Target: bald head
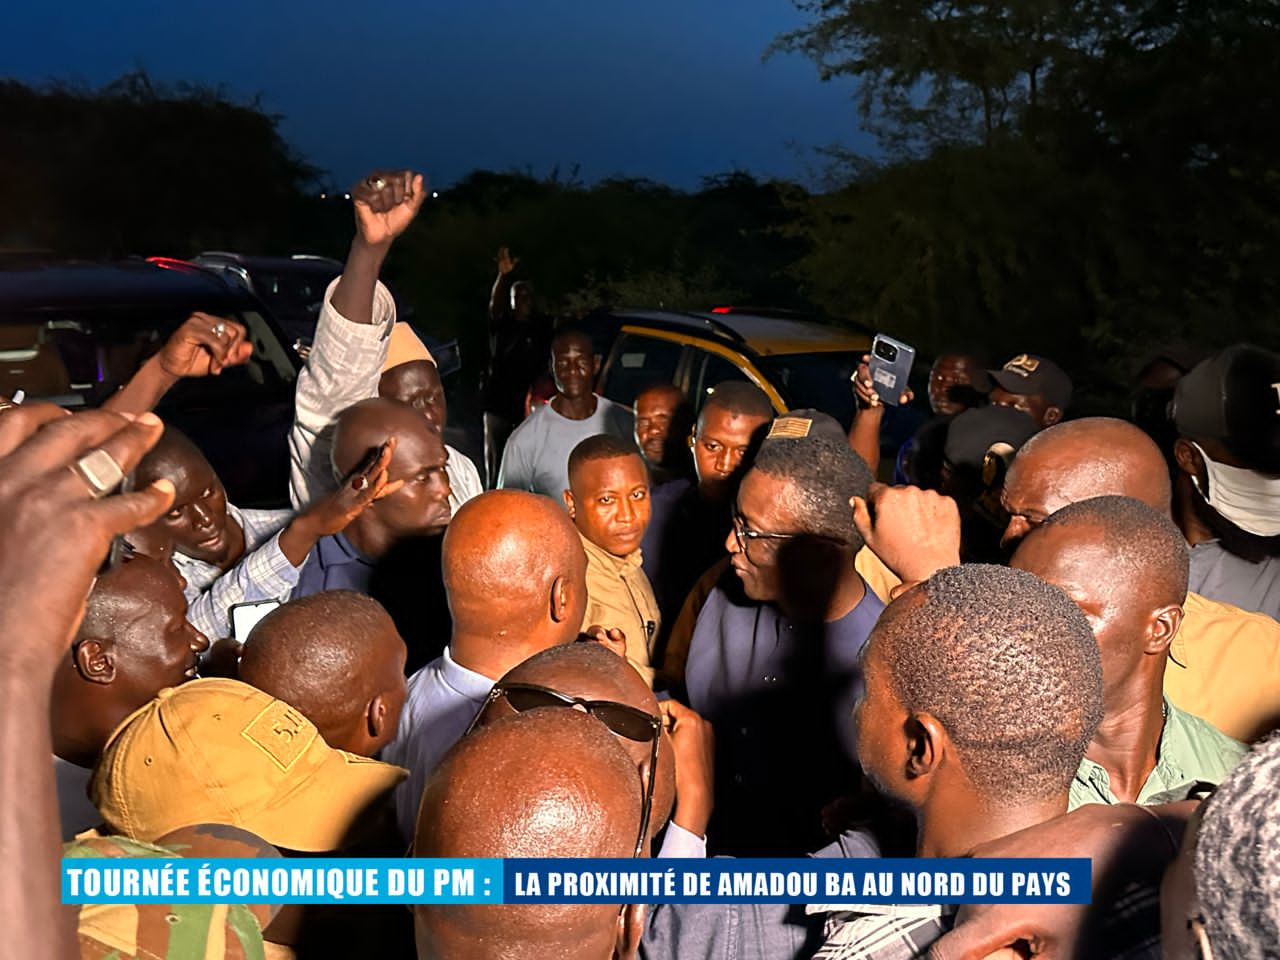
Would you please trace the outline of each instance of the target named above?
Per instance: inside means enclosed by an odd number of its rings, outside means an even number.
[[[521,491],[499,490],[485,493],[465,503],[452,520],[443,544],[443,577],[455,626],[451,653],[488,668],[480,671],[496,678],[535,652],[576,639],[586,608],[586,559],[580,538],[564,510],[551,499]]]
[[[1069,504],[1024,538],[1010,565],[1034,574],[1063,590],[1088,617],[1102,655],[1103,677],[1109,705],[1115,706],[1129,690],[1150,694],[1161,688],[1168,648],[1180,626],[1188,582],[1189,556],[1182,535],[1169,517],[1130,497],[1104,496]]]
[[[1167,465],[1158,447],[1142,430],[1127,422],[1112,418],[1087,418],[1054,425],[1031,438],[1019,451],[1006,476],[1002,500],[1011,517],[1004,539],[1006,543],[1018,540],[1032,528],[1066,505],[1099,496],[1129,496],[1164,514],[1170,511],[1171,489]]]
[[[335,478],[344,483],[356,470],[368,466],[383,445],[394,439],[394,449],[387,471],[389,483],[403,482],[395,492],[375,502],[352,525],[365,553],[383,553],[395,539],[440,532],[449,521],[449,483],[445,468],[448,456],[439,433],[412,405],[386,398],[373,398],[348,407],[337,419],[331,455]]]
[[[658,702],[652,690],[639,674],[626,660],[597,643],[580,642],[553,647],[533,656],[511,669],[499,682],[532,684],[548,688],[566,696],[589,700],[610,701],[626,705],[651,716],[660,716]],[[653,807],[649,833],[654,834],[665,825],[674,803],[675,779],[674,755],[665,725],[662,732],[655,776]],[[647,777],[652,758],[652,740],[639,741],[617,734],[618,743],[625,747],[643,776]],[[514,712],[504,697],[487,704],[478,723],[486,725]]]
[[[331,746],[371,757],[394,736],[405,697],[406,647],[389,615],[375,599],[349,591],[329,591],[294,600],[274,610],[255,626],[246,642],[240,665],[239,679],[302,711]]]
[[[196,675],[199,654],[209,646],[207,640],[186,621],[187,605],[179,579],[169,563],[139,555],[99,576],[86,602],[85,612],[68,657],[63,659],[55,676],[52,715],[54,748],[57,756],[90,767],[115,727],[164,688],[177,686]]]
[[[207,458],[187,435],[171,424],[167,424],[160,439],[143,458],[135,469],[135,476],[138,486],[147,485],[161,478],[175,480],[179,473],[193,466],[208,464]]]
[[[398,400],[380,397],[362,401],[344,410],[337,419],[333,438],[332,459],[336,478],[343,479],[372,454],[374,450],[394,437],[397,442],[397,450],[393,460],[393,466],[403,455],[400,448],[410,445],[442,445],[442,441],[428,428],[423,419],[410,405]]]
[[[590,716],[574,710],[540,709],[505,718],[461,740],[446,756],[427,783],[420,809],[414,853],[424,857],[568,857],[631,858],[642,810],[641,783],[632,760],[605,727]],[[611,956],[618,943],[618,905],[418,905],[414,913],[419,957],[538,958],[569,956],[603,960]]]

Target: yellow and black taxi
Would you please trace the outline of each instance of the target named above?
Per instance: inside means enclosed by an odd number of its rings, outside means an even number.
[[[725,381],[740,380],[756,383],[769,397],[777,411],[811,407],[827,411],[848,426],[854,410],[850,379],[864,353],[870,349],[870,332],[840,328],[807,320],[789,312],[720,307],[708,312],[676,312],[660,310],[621,310],[593,318],[599,329],[609,331],[611,343],[605,354],[597,392],[614,401],[631,407],[638,392],[654,383],[667,382],[678,386],[697,409],[712,388]]]

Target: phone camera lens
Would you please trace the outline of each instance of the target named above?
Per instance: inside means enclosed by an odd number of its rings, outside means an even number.
[[[893,362],[897,359],[898,351],[896,347],[891,344],[880,342],[876,344],[875,354],[888,362]]]

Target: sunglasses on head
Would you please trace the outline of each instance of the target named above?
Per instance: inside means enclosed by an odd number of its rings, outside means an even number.
[[[504,698],[513,711],[520,713],[544,707],[559,707],[582,710],[594,717],[616,735],[632,741],[651,743],[651,755],[645,780],[641,821],[634,854],[638,858],[643,852],[651,816],[659,747],[663,725],[662,717],[616,701],[594,700],[570,696],[544,686],[515,682],[499,682],[492,689],[468,731],[474,729],[488,705]]]

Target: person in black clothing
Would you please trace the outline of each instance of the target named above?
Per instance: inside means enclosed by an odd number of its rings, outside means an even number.
[[[486,487],[492,488],[496,483],[502,453],[507,437],[525,415],[525,402],[530,386],[546,371],[553,326],[549,318],[535,311],[532,285],[525,281],[512,281],[512,274],[520,259],[513,258],[506,247],[500,247],[497,256],[498,274],[492,289],[489,307],[489,362],[482,391],[484,432],[484,462]]]

